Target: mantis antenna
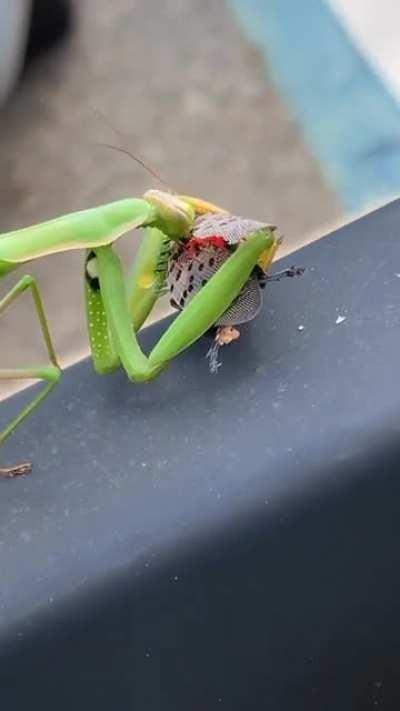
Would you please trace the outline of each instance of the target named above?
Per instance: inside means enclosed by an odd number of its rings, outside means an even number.
[[[144,161],[128,150],[122,147],[115,145],[102,142],[99,142],[94,144],[96,145],[108,148],[117,151],[130,157],[131,158],[151,175],[154,177],[171,193],[173,192],[164,179],[153,169],[144,162]]]
[[[166,188],[168,192],[172,193],[174,192],[160,175],[140,158],[126,148],[104,142],[96,142],[95,145],[105,147],[117,151],[126,155],[132,159],[151,175],[155,178]],[[118,136],[123,139],[124,137],[121,131],[116,128],[108,119],[98,107],[90,106],[91,109],[102,121],[106,125]]]

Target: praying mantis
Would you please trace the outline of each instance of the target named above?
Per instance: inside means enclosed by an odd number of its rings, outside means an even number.
[[[211,370],[218,369],[217,354],[219,347],[239,338],[237,325],[254,318],[261,306],[260,288],[265,284],[267,273],[280,243],[276,228],[272,225],[236,217],[215,205],[198,198],[153,189],[146,192],[142,198],[129,198],[67,215],[32,226],[0,235],[0,278],[31,261],[54,253],[80,249],[86,252],[84,277],[88,334],[94,369],[100,374],[107,374],[122,366],[130,381],[141,383],[157,377],[173,359],[208,331],[214,328],[214,343],[209,352]],[[44,387],[0,432],[0,447],[40,405],[60,381],[61,371],[53,344],[38,284],[32,276],[24,275],[0,301],[0,315],[25,291],[31,292],[49,360],[49,364],[13,369],[0,369],[0,379],[34,379],[44,382]],[[171,303],[180,312],[147,356],[138,342],[138,333],[160,296],[169,291]],[[130,276],[125,278],[120,258],[112,247],[121,236],[136,228],[144,228],[144,234]],[[8,477],[27,472],[25,464],[0,471]]]

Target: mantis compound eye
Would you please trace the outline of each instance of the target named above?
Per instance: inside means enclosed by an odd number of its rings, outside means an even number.
[[[183,199],[169,193],[157,190],[149,190],[143,195],[144,199],[156,209],[155,224],[158,227],[171,238],[181,238],[188,235],[193,225],[195,217],[195,212],[193,207]]]

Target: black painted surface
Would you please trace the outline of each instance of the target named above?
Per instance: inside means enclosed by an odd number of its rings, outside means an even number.
[[[244,331],[242,341],[226,349],[218,376],[209,376],[204,356],[209,344],[204,339],[180,358],[153,385],[131,386],[122,373],[99,379],[86,361],[68,370],[58,391],[2,451],[3,464],[31,458],[35,466],[31,478],[0,482],[0,703],[8,709],[138,709],[160,711],[267,709],[271,711],[350,711],[400,708],[400,474],[399,470],[400,398],[399,382],[400,318],[400,202],[396,202],[281,261],[276,269],[295,263],[311,268],[303,277],[267,286],[264,313]],[[10,416],[23,395],[2,404],[1,417]],[[159,336],[159,325],[145,333],[146,345]],[[345,322],[335,324],[338,315],[347,315]]]

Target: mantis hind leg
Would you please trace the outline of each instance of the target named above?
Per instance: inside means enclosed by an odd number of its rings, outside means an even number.
[[[11,369],[0,369],[0,380],[19,379],[34,379],[41,380],[47,383],[43,390],[12,419],[0,433],[0,445],[2,445],[5,441],[26,418],[35,410],[54,388],[60,380],[61,372],[52,342],[40,292],[35,280],[32,276],[26,275],[0,301],[0,314],[6,310],[18,297],[27,290],[31,290],[43,337],[51,365]]]

